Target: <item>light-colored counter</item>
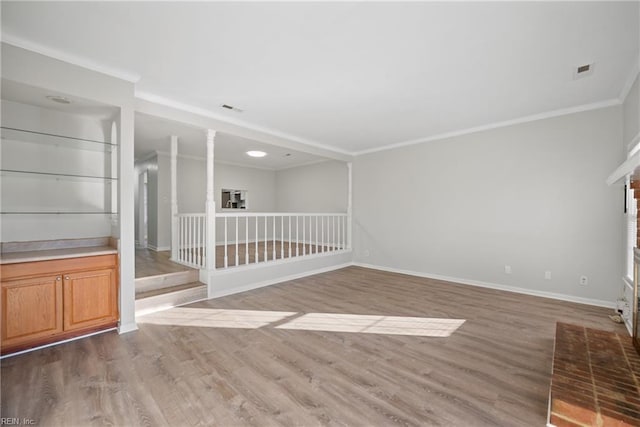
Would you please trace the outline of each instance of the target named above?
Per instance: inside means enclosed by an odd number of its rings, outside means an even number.
[[[109,238],[96,238],[94,239],[77,239],[52,241],[30,242],[3,243],[0,255],[0,265],[28,262],[75,258],[111,254],[118,254],[114,240]]]

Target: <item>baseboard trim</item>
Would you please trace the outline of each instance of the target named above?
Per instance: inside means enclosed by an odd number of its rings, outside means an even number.
[[[158,247],[151,245],[147,245],[147,248],[156,252],[164,251],[168,251],[172,249],[169,246],[165,247]]]
[[[119,334],[123,334],[131,332],[138,330],[137,324],[134,322],[130,322],[132,323],[121,324],[118,328],[118,332]]]
[[[549,292],[532,290],[493,283],[446,276],[396,268],[357,262],[353,262],[352,265],[360,267],[408,275],[413,276],[445,281],[466,285],[486,288],[522,294],[552,299],[595,306],[615,309],[616,305],[614,302],[578,297],[569,295]]]
[[[309,276],[345,268],[354,265],[350,262],[334,265],[333,265],[286,276],[278,277],[278,278],[250,284],[236,288],[214,292],[209,295],[209,299],[217,298],[244,292],[284,282],[298,279]]]

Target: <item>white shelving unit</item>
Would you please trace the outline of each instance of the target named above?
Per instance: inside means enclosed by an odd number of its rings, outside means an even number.
[[[0,165],[1,197],[0,215],[3,222],[3,231],[7,232],[9,224],[27,230],[30,222],[45,222],[55,235],[55,226],[74,229],[80,234],[98,236],[107,235],[111,223],[117,219],[117,145],[107,142],[51,134],[25,129],[0,127],[1,161]]]

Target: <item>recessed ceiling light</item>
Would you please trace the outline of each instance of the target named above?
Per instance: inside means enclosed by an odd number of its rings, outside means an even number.
[[[260,158],[266,156],[267,154],[266,152],[260,151],[247,151],[246,154],[252,157]]]
[[[61,96],[46,96],[46,98],[54,102],[62,104],[71,104],[72,102],[71,100],[65,97]]]

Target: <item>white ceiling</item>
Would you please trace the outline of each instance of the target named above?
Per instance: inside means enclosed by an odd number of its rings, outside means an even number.
[[[353,153],[549,112],[618,99],[638,63],[639,25],[638,2],[410,2],[406,3],[350,2],[313,3],[221,2],[2,2],[2,38],[12,43],[32,46],[108,70],[139,76],[136,91],[173,100],[302,141],[322,144]],[[574,81],[574,67],[595,62],[594,74]],[[243,113],[230,112],[219,107],[223,102],[244,109]]]
[[[264,143],[217,131],[215,139],[214,151],[216,161],[231,164],[271,170],[279,170],[319,162],[326,159],[317,156]],[[178,136],[178,154],[206,159],[206,130],[192,127],[184,124],[136,112],[135,121],[135,156],[138,161],[155,151],[170,153],[170,135]],[[266,151],[267,156],[260,158],[249,157],[246,152],[252,150]]]

